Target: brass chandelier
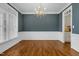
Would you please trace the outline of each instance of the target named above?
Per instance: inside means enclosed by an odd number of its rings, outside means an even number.
[[[43,16],[46,8],[43,7],[41,3],[36,9],[35,7],[35,14],[38,16]]]

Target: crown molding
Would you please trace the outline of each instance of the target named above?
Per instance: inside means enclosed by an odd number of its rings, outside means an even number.
[[[69,5],[63,6],[65,7],[61,9],[58,13],[58,14],[64,11],[67,7],[71,5],[72,3],[67,4]]]
[[[69,6],[73,3],[70,3],[65,6],[64,5],[64,9],[63,7],[59,12],[45,12],[45,14],[59,14],[63,11]],[[20,10],[21,14],[36,14],[33,12],[21,12]]]
[[[58,14],[62,12],[64,10],[70,5],[73,3],[68,3],[65,7],[64,5],[64,9],[63,7],[60,11],[56,12],[45,12],[45,14]],[[8,3],[14,7],[16,8],[14,9],[16,9],[22,14],[36,14],[33,12],[23,12],[18,8],[14,5],[16,4]]]
[[[10,3],[7,4],[9,5],[17,11],[22,14],[21,10],[14,5],[16,4]]]
[[[23,14],[35,14],[35,12],[20,12]],[[59,14],[56,12],[46,12],[43,14]]]

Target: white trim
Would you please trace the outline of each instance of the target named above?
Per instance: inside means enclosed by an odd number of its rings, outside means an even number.
[[[33,12],[20,12],[23,14],[36,14]],[[56,12],[46,12],[43,14],[59,14]]]
[[[63,32],[50,31],[33,31],[29,32],[31,31],[28,31],[24,32],[19,32],[19,38],[23,40],[58,40],[62,42],[63,43],[64,43],[63,36]]]
[[[19,13],[17,11],[7,4],[5,3],[0,3],[0,8],[4,10],[6,13],[9,13],[17,15]],[[6,12],[6,11],[7,11],[8,12]]]
[[[58,37],[59,39],[59,35],[58,32],[48,31],[49,32],[45,31],[34,31],[36,32],[30,31],[32,32],[27,31],[25,32],[19,32],[19,37],[22,39],[27,40],[59,40]]]
[[[61,9],[58,13],[59,14],[70,5],[73,3],[70,3],[68,4],[65,6],[63,6],[65,7]]]
[[[28,31],[24,32],[19,32],[19,38],[23,40],[58,40],[62,42],[63,43],[64,43],[63,38],[63,32],[50,31],[33,31],[29,32],[31,31]]]
[[[8,42],[0,43],[0,54],[4,52],[6,50],[10,48],[22,40],[19,38],[15,38],[15,39],[7,41]]]
[[[63,36],[63,32],[58,32],[58,40],[62,42],[63,43],[64,43]]]
[[[71,44],[71,48],[72,48],[79,52],[79,34],[72,34]]]
[[[65,10],[62,14],[62,26],[63,38],[64,40],[64,13],[70,9],[71,9],[71,36],[72,34],[72,6],[71,6]],[[72,40],[72,35],[71,38]]]

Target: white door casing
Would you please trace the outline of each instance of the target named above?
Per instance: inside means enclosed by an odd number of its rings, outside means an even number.
[[[62,28],[63,36],[63,40],[65,43],[64,38],[64,32],[65,34],[64,30],[65,26],[64,27],[65,22],[64,24],[65,19],[64,16],[68,14],[64,14],[68,11],[71,10],[70,14],[71,16],[70,20],[71,24],[70,27],[71,25],[71,32],[70,33],[71,37],[70,41],[72,38],[72,6],[69,7],[65,10],[64,11],[62,14]]]

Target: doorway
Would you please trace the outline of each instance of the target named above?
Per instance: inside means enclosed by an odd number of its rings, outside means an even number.
[[[66,9],[63,13],[63,25],[62,23],[63,27],[63,33],[64,37],[63,35],[64,39],[64,43],[71,43],[71,39],[72,29],[72,6],[70,6],[70,7]]]

